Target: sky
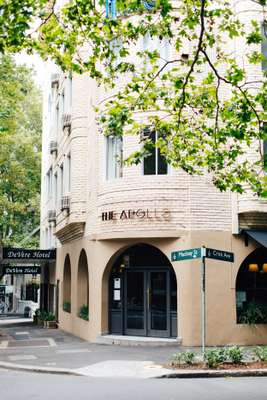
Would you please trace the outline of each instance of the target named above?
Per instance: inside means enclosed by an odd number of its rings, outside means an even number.
[[[35,80],[38,86],[42,89],[44,88],[45,82],[47,78],[47,74],[51,75],[50,74],[50,69],[47,64],[47,63],[43,62],[41,58],[37,55],[28,55],[24,52],[23,52],[16,55],[15,59],[18,64],[22,64],[24,63],[35,70]]]

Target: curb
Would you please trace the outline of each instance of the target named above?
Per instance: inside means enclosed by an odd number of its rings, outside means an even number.
[[[183,370],[178,372],[176,371],[165,374],[159,376],[151,377],[147,377],[147,379],[185,379],[208,378],[214,378],[237,377],[267,377],[267,368],[265,369],[256,369],[246,370],[242,369],[236,370]],[[0,369],[6,369],[18,371],[39,373],[46,374],[68,375],[71,376],[88,376],[75,370],[64,368],[49,368],[40,366],[28,365],[17,364],[6,362],[0,362]]]
[[[236,370],[185,370],[162,375],[157,378],[159,379],[163,379],[167,378],[172,379],[179,378],[177,379],[210,378],[214,378],[237,377],[267,377],[267,369],[254,369],[246,370],[242,369]]]
[[[15,370],[18,371],[31,372],[49,374],[67,375],[78,376],[83,376],[82,374],[74,370],[62,368],[50,368],[39,366],[27,365],[17,364],[6,362],[0,362],[0,368],[5,369]]]

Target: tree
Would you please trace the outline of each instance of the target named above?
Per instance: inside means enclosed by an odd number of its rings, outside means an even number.
[[[41,100],[40,93],[33,82],[33,72],[25,66],[18,66],[11,57],[1,55],[0,60],[0,235],[5,245],[17,245],[39,225],[39,208],[40,174],[41,166],[40,162],[41,146]],[[39,240],[33,237],[27,242],[27,246],[36,246]]]
[[[0,27],[2,17],[4,34],[0,42],[0,51],[15,51],[24,47],[31,51],[36,50],[44,57],[52,57],[63,70],[71,70],[80,73],[87,72],[101,84],[114,88],[118,78],[126,83],[116,90],[116,94],[98,108],[105,135],[139,134],[147,126],[159,132],[156,144],[169,163],[191,174],[210,174],[215,185],[222,191],[228,189],[241,193],[248,187],[258,195],[267,196],[267,181],[265,176],[266,162],[262,149],[262,141],[267,140],[266,110],[266,74],[260,74],[256,80],[250,77],[250,65],[260,70],[263,59],[260,49],[262,40],[261,23],[253,20],[248,28],[234,13],[234,0],[185,0],[181,1],[161,0],[116,0],[116,11],[114,0],[110,0],[111,7],[104,11],[104,0],[73,0],[68,2],[58,11],[55,6],[55,1],[8,0],[0,8]],[[140,150],[130,156],[127,162],[136,163],[149,154],[154,144],[146,134]],[[137,49],[143,38],[158,40],[158,47]],[[266,0],[250,0],[256,12],[263,15]],[[170,44],[175,51],[172,55],[164,56],[159,52],[163,42]],[[246,51],[241,58],[233,51],[235,45],[245,46]],[[254,146],[258,141],[258,149],[254,150],[255,158],[247,158],[247,151]],[[136,116],[140,113],[147,116],[143,123],[138,123]],[[190,47],[190,51],[183,53],[185,44]]]

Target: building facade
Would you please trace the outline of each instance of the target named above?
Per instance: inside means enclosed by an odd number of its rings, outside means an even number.
[[[112,136],[106,137],[101,134],[101,127],[96,123],[95,107],[108,95],[86,75],[67,75],[54,70],[45,89],[44,104],[41,222],[41,248],[57,247],[57,262],[43,273],[43,285],[47,285],[46,303],[57,315],[60,328],[91,341],[97,341],[102,335],[111,334],[116,335],[176,338],[185,346],[201,345],[201,268],[199,259],[171,261],[171,252],[180,250],[198,248],[202,246],[233,252],[235,256],[232,264],[208,258],[206,268],[206,336],[208,345],[267,343],[267,326],[262,322],[250,325],[246,312],[259,304],[263,307],[267,304],[267,272],[267,252],[264,246],[264,231],[267,227],[267,202],[259,199],[249,193],[241,196],[227,192],[222,194],[213,185],[209,176],[195,177],[167,165],[157,150],[138,165],[122,166],[120,159],[140,148],[140,137],[125,136],[122,140]],[[236,1],[236,5],[240,18],[244,21],[260,17],[251,1]],[[255,79],[263,74],[261,70],[252,70],[251,75]]]

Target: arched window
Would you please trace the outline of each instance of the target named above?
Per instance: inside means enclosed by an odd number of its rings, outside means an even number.
[[[79,259],[78,265],[77,294],[77,312],[79,317],[85,320],[89,320],[89,278],[87,258],[86,254],[84,250],[82,250]]]
[[[237,320],[238,323],[256,324],[257,323],[267,323],[267,249],[262,247],[252,252],[242,263],[238,272],[236,280],[236,298]]]
[[[67,255],[65,259],[64,265],[63,280],[63,310],[70,313],[71,311],[71,267],[69,255]]]

